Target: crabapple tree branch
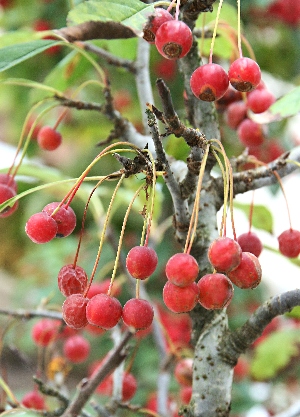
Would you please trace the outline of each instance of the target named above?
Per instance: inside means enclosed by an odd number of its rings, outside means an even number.
[[[233,332],[229,333],[223,337],[221,348],[221,355],[224,360],[225,361],[233,366],[235,365],[239,356],[247,350],[256,339],[260,336],[264,329],[271,321],[275,317],[291,311],[292,308],[300,305],[300,290],[296,289],[281,294],[272,298],[264,303],[254,312],[243,326]]]
[[[102,364],[88,380],[82,380],[76,394],[73,399],[70,403],[68,407],[62,415],[62,417],[76,417],[85,405],[97,387],[104,378],[110,374],[125,359],[127,355],[126,347],[133,334],[129,329],[124,334],[122,339],[118,345],[112,350],[108,356],[104,359]]]

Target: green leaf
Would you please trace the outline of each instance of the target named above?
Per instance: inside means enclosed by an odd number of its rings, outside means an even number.
[[[154,4],[147,5],[137,0],[91,0],[80,4],[69,12],[67,20],[68,20],[69,24],[79,24],[90,21],[112,22],[118,22],[131,28],[136,33],[141,32],[144,24],[149,16],[154,12]]]
[[[1,72],[18,64],[40,53],[53,46],[65,43],[61,41],[45,40],[34,40],[36,41],[27,42],[5,47],[0,49],[0,72]]]
[[[300,331],[298,328],[293,330],[289,329],[275,332],[271,334],[257,346],[251,366],[251,375],[257,380],[267,380],[273,378],[289,364],[293,358],[299,355]]]
[[[295,318],[299,319],[300,317],[300,306],[297,306],[295,307],[289,312],[285,314],[286,316],[291,318]]]
[[[279,99],[271,106],[269,110],[272,114],[280,116],[283,118],[287,117],[292,116],[300,112],[300,86],[298,87],[297,87],[287,94]]]
[[[261,205],[255,205],[254,207],[252,219],[252,224],[255,228],[267,231],[267,232],[272,233],[273,229],[273,219],[272,214],[265,206]],[[236,202],[234,202],[234,207],[241,210],[245,213],[248,218],[250,210],[250,205]]]

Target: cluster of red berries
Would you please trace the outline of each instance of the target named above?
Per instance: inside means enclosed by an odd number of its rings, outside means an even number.
[[[184,22],[174,19],[172,15],[166,10],[162,8],[156,8],[155,13],[150,19],[144,28],[144,39],[151,44],[155,44],[158,51],[165,58],[173,60],[184,57],[190,51],[193,41],[193,36],[191,30]]]
[[[17,184],[15,180],[12,175],[4,173],[0,173],[0,204],[5,202],[11,198],[15,197],[17,193]],[[0,213],[0,218],[8,217],[9,216],[15,212],[18,207],[18,202],[16,202],[12,207],[8,207]]]
[[[190,254],[184,253],[177,254],[170,258],[166,266],[166,274],[168,281],[165,285],[163,291],[163,299],[167,307],[173,312],[178,313],[190,311],[195,307],[198,301],[205,309],[220,309],[226,307],[230,302],[233,296],[234,289],[233,284],[243,289],[254,288],[260,283],[262,273],[260,264],[256,256],[249,251],[242,251],[241,246],[234,240],[226,237],[222,237],[215,240],[210,246],[208,252],[208,258],[215,271],[213,273],[204,275],[196,285],[195,281],[199,272],[199,268],[195,259]],[[260,240],[253,233],[253,244],[243,246],[254,251],[259,255],[262,249]],[[241,236],[240,241],[245,241],[244,236]]]
[[[60,202],[53,202],[44,207],[41,212],[36,213],[29,218],[25,226],[25,231],[29,238],[35,243],[41,244],[49,241],[56,237],[66,237],[72,233],[76,225],[76,216],[72,208],[65,204],[61,205],[58,209]]]
[[[198,99],[211,102],[219,99],[227,92],[230,83],[235,90],[242,92],[249,92],[255,89],[259,84],[261,80],[261,72],[257,63],[250,58],[244,57],[240,57],[231,64],[227,73],[221,65],[213,63],[208,63],[197,68],[193,73],[190,80],[190,86],[193,93]]]
[[[89,324],[105,330],[111,329],[122,319],[125,325],[133,328],[137,331],[149,328],[153,322],[154,312],[152,305],[146,300],[138,298],[133,298],[127,301],[123,308],[119,300],[114,296],[103,293],[98,293],[88,298],[88,294],[86,294],[87,284],[87,278],[85,273],[80,266],[66,265],[60,271],[58,275],[58,281],[59,287],[63,294],[67,297],[63,304],[63,317],[68,326],[77,329],[83,328]],[[157,257],[156,253],[152,248],[145,246],[138,246],[131,249],[127,256],[126,263],[128,271],[134,278],[143,280],[150,276],[154,271],[157,265]]]

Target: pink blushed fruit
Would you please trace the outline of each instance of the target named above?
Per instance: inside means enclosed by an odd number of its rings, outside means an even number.
[[[86,312],[87,303],[90,301],[81,294],[72,294],[66,298],[63,304],[62,308],[62,312],[63,318],[66,324],[70,327],[76,329],[80,329],[85,327],[88,323]]]
[[[168,309],[175,313],[181,313],[190,311],[194,308],[197,303],[199,296],[199,290],[195,282],[189,285],[184,287],[180,287],[175,285],[168,281],[165,285],[163,289],[163,298],[164,302]]]
[[[122,317],[125,324],[132,327],[137,330],[147,329],[151,326],[154,316],[154,312],[153,308],[150,303],[146,300],[135,298],[127,301],[123,308]]]
[[[219,273],[213,273],[211,274],[207,274],[202,277],[197,284],[199,289],[199,302],[204,308],[209,310],[220,309],[224,308],[228,306],[233,296],[234,290],[233,286],[231,282],[226,275]]]
[[[152,44],[156,43],[155,42],[155,39],[156,33],[160,26],[164,23],[168,21],[173,20],[173,16],[166,10],[162,8],[157,7],[155,10],[155,14],[154,15],[150,17],[149,21],[145,26],[143,30],[143,38],[148,42]]]
[[[122,315],[122,307],[118,299],[105,294],[98,294],[91,298],[88,302],[86,310],[86,314],[88,322],[93,325],[98,326],[104,329],[109,329],[114,327],[119,321]]]
[[[54,202],[48,204],[43,208],[42,212],[45,212],[55,220],[57,224],[57,230],[56,237],[66,237],[72,233],[76,225],[76,215],[71,207],[64,204],[52,216],[52,214],[57,208],[60,204],[60,202]]]
[[[32,338],[36,345],[42,346],[46,346],[48,345],[55,340],[58,336],[59,329],[61,325],[61,321],[59,320],[54,320],[46,318],[40,320],[36,323],[34,325],[32,329]]]
[[[62,142],[62,135],[58,132],[49,126],[43,126],[39,131],[37,137],[37,142],[41,149],[52,151],[58,148]]]
[[[223,68],[220,65],[211,63],[200,66],[192,73],[190,80],[190,86],[193,93],[197,98],[202,100],[211,102],[220,99],[224,95],[228,88],[229,82],[227,74]]]
[[[188,53],[191,48],[193,41],[193,37],[192,33],[190,29],[184,22],[177,20],[171,20],[162,24],[157,31],[155,39],[155,44],[159,53],[163,56],[168,59],[176,59],[184,57]]]
[[[150,276],[155,271],[158,261],[157,255],[154,249],[147,246],[134,246],[128,253],[126,260],[126,266],[128,271],[134,278],[143,280]]]
[[[238,267],[228,273],[229,279],[238,287],[242,289],[254,288],[257,287],[261,280],[262,274],[261,266],[257,257],[249,252],[242,252],[242,259]]]
[[[85,361],[88,357],[90,352],[90,344],[87,339],[80,335],[76,335],[69,337],[65,342],[63,348],[64,354],[66,358],[70,361],[74,363],[81,363]]]
[[[82,294],[87,287],[88,279],[87,275],[83,268],[77,265],[76,264],[75,268],[73,264],[64,265],[60,270],[58,274],[58,285],[59,289],[65,297],[66,297],[72,294]]]
[[[289,257],[290,258],[294,258],[298,256],[300,252],[300,231],[295,230],[291,228],[287,230],[283,232],[282,232],[278,238],[279,247],[279,251],[285,256]]]
[[[237,267],[241,260],[242,256],[242,252],[241,248],[238,243],[234,240],[230,238],[226,237],[220,237],[213,241],[210,246],[208,250],[208,257],[210,262],[215,269],[219,272],[227,272]]]
[[[261,254],[263,247],[262,243],[258,236],[253,232],[249,231],[240,235],[237,239],[238,242],[243,252],[249,252],[253,254],[257,257]]]
[[[255,61],[250,58],[245,57],[241,57],[236,60],[230,65],[228,73],[229,80],[232,86],[237,90],[243,92],[248,92],[253,90],[257,87],[261,80],[261,72],[259,66]]]
[[[196,280],[199,272],[199,267],[197,262],[195,258],[191,255],[187,253],[177,253],[170,258],[167,263],[165,269],[166,275],[169,281],[178,286],[183,287],[189,285]]]
[[[25,231],[27,235],[34,243],[41,244],[46,243],[52,240],[56,236],[57,232],[57,224],[55,220],[45,212],[40,212],[31,216],[28,220],[25,226]]]

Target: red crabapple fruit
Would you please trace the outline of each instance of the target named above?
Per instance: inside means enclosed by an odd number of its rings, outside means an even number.
[[[65,342],[63,348],[64,354],[66,358],[70,361],[74,363],[81,363],[85,361],[88,357],[90,352],[90,344],[87,339],[80,335],[76,335],[69,337]]]
[[[244,289],[253,289],[257,287],[261,280],[262,274],[261,266],[257,257],[249,252],[242,252],[242,259],[238,267],[228,273],[228,277],[232,282],[234,284],[238,287]]]
[[[243,100],[239,100],[228,105],[225,115],[225,120],[227,124],[231,129],[235,130],[244,119],[246,118],[247,114],[247,106],[245,101]]]
[[[190,401],[192,396],[192,386],[182,386],[179,393],[180,399],[181,400],[183,404],[189,404]]]
[[[158,261],[157,255],[154,249],[147,246],[134,246],[128,253],[126,260],[126,266],[128,271],[134,278],[143,280],[150,276],[155,271]]]
[[[150,17],[149,21],[145,26],[143,30],[143,38],[148,42],[152,44],[156,43],[155,42],[155,36],[157,31],[161,25],[167,21],[173,20],[173,16],[166,10],[162,8],[157,7],[155,10],[155,14],[154,15]]]
[[[269,91],[265,88],[261,89],[257,89],[253,91],[250,92],[247,97],[247,105],[250,110],[254,113],[260,113],[264,112],[269,109],[269,108],[275,101],[276,100],[274,95]]]
[[[56,237],[66,237],[72,233],[76,225],[76,216],[73,210],[70,206],[62,205],[54,215],[51,214],[55,211],[61,202],[53,202],[48,204],[43,208],[42,212],[46,213],[53,218],[56,222],[58,227]]]
[[[263,128],[261,124],[259,124],[248,118],[245,118],[239,125],[237,129],[237,134],[239,139],[244,146],[249,147],[256,147],[261,145],[264,141],[264,137]]]
[[[61,325],[61,321],[59,320],[54,320],[46,318],[44,318],[35,323],[33,327],[31,332],[32,338],[36,345],[42,346],[46,346],[50,344],[52,342],[58,337],[59,329]]]
[[[197,262],[195,258],[191,255],[187,253],[177,253],[170,258],[167,263],[165,269],[166,275],[169,281],[178,286],[183,287],[189,285],[195,281],[198,275],[199,271],[199,267]]]
[[[122,318],[125,324],[138,330],[146,329],[150,327],[152,323],[154,315],[154,310],[150,303],[146,300],[137,298],[134,298],[127,301],[123,307]]]
[[[58,274],[58,285],[59,289],[64,296],[67,297],[72,294],[82,294],[87,287],[88,279],[87,275],[83,268],[77,265],[76,264],[75,268],[73,264],[64,265],[60,270]]]
[[[22,399],[21,402],[22,405],[27,408],[31,408],[37,410],[45,410],[46,408],[46,404],[44,398],[38,391],[34,390],[25,394]],[[26,415],[25,412],[24,415]]]
[[[211,102],[220,99],[224,95],[228,88],[229,82],[227,74],[223,68],[219,65],[214,63],[210,63],[201,66],[196,69],[192,74],[190,80],[190,86],[193,93],[197,98],[202,100]]]
[[[257,257],[261,254],[263,247],[262,243],[258,236],[253,232],[249,231],[240,235],[237,239],[237,241],[239,244],[243,252],[249,252],[253,254]]]
[[[128,401],[135,395],[137,388],[137,383],[136,379],[132,374],[128,372],[124,372],[123,376],[122,387],[122,401]]]
[[[176,59],[184,57],[188,53],[191,48],[193,41],[193,37],[192,33],[190,29],[184,22],[177,20],[169,20],[161,25],[157,31],[155,39],[155,44],[159,53],[163,56],[168,59]]]
[[[35,243],[41,244],[46,243],[56,237],[58,227],[56,221],[50,216],[44,212],[36,213],[29,218],[25,226],[25,231],[29,238]]]
[[[84,297],[82,294],[72,294],[66,298],[63,304],[62,308],[62,312],[63,318],[66,324],[70,327],[76,329],[80,329],[85,327],[88,323],[86,312],[87,302],[88,304],[89,299]]]
[[[234,290],[233,286],[231,282],[226,275],[219,273],[205,274],[197,283],[199,290],[199,302],[204,308],[209,310],[216,309],[221,309],[228,306],[233,296]]]
[[[62,142],[62,135],[57,131],[51,127],[49,126],[43,126],[39,131],[37,137],[37,142],[41,149],[52,151],[58,148]]]
[[[110,329],[114,327],[119,321],[122,315],[122,307],[118,299],[105,294],[97,294],[88,301],[86,310],[86,314],[88,322],[93,325],[98,326],[104,329]]]
[[[282,232],[278,238],[279,246],[279,251],[285,256],[290,258],[294,258],[298,256],[300,252],[300,231],[295,230],[291,228],[287,230],[283,232]]]
[[[11,198],[16,196],[16,192],[14,188],[13,187],[6,184],[0,182],[0,204],[4,203],[5,202]],[[4,218],[9,216],[15,212],[18,207],[18,201],[14,203],[12,207],[7,207],[3,210],[0,213],[0,218]]]
[[[194,308],[198,301],[199,295],[199,290],[196,283],[194,282],[188,286],[182,287],[175,285],[168,281],[165,285],[163,289],[163,300],[168,309],[175,313],[181,313],[190,311]]]
[[[236,60],[230,65],[228,73],[229,80],[232,86],[237,90],[243,92],[248,92],[253,90],[257,87],[261,80],[261,73],[259,65],[255,61],[250,58],[245,57],[241,57]]]
[[[193,362],[192,358],[183,358],[185,359],[180,359],[177,363],[174,370],[174,376],[177,381],[180,385],[189,386],[193,385],[192,384],[193,370]]]
[[[241,248],[238,243],[234,240],[230,238],[226,237],[221,237],[214,240],[211,244],[208,250],[208,257],[210,262],[215,269],[219,272],[227,272],[237,267],[241,260],[242,256],[242,252]]]

